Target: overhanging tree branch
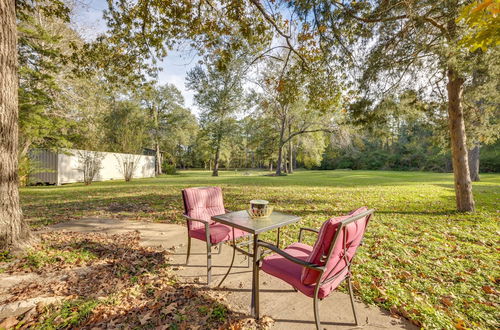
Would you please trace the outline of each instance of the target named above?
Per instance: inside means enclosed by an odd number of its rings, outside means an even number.
[[[263,16],[273,27],[278,34],[285,39],[285,41],[289,49],[300,58],[303,63],[306,67],[308,66],[307,62],[300,52],[298,52],[292,44],[291,41],[291,35],[284,33],[280,28],[274,19],[265,9],[262,5],[259,0],[248,0],[259,10]]]

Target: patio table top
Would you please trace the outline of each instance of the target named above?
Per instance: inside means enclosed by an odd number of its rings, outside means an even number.
[[[236,228],[243,230],[252,234],[258,234],[277,228],[279,228],[285,225],[297,222],[301,219],[299,216],[285,214],[280,212],[273,211],[273,213],[267,217],[252,219],[246,210],[238,211],[215,216],[213,216],[211,220]]]

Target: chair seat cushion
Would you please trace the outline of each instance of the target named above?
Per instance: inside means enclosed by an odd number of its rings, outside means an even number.
[[[218,223],[210,224],[209,230],[210,232],[210,243],[213,244],[218,244],[218,243],[230,240],[233,238],[233,232],[232,227],[222,224]],[[206,241],[205,227],[189,230],[190,237],[198,239],[204,241]],[[234,233],[235,239],[241,237],[248,235],[248,233],[239,229],[235,228]]]
[[[261,269],[265,272],[281,279],[306,295],[310,297],[314,297],[315,285],[306,285],[302,283],[301,278],[303,267],[277,254],[272,254],[263,259]],[[293,243],[293,244],[284,249],[283,251],[303,261],[307,261],[313,251],[313,247],[302,243]],[[321,286],[318,296],[321,299],[329,295],[344,279],[348,271],[347,267],[336,279]]]

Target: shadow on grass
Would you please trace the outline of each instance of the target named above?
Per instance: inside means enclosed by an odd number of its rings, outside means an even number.
[[[343,214],[363,205],[376,209],[378,214],[437,216],[456,215],[455,210],[454,194],[449,194],[454,190],[452,174],[444,174],[413,172],[341,171],[307,171],[284,177],[268,177],[233,175],[226,173],[216,179],[203,172],[191,172],[172,177],[171,176],[147,179],[141,179],[130,182],[108,181],[85,186],[81,184],[72,184],[59,187],[34,187],[21,190],[24,214],[34,228],[84,217],[95,216],[113,217],[174,223],[182,223],[181,215],[183,210],[180,190],[185,187],[209,185],[218,185],[223,187],[227,207],[234,209],[243,209],[250,198],[260,195],[279,207],[280,211],[306,217],[318,217],[322,222],[328,217]],[[488,211],[496,211],[494,196],[499,187],[493,184],[494,179],[487,182],[474,183],[474,192],[477,205]],[[432,188],[427,199],[423,189],[421,194],[413,196],[418,190],[416,183],[438,188]],[[408,185],[414,185],[408,190],[390,190],[388,186]],[[391,200],[385,202],[384,197],[388,195]],[[382,192],[372,189],[381,186]],[[373,193],[365,192],[364,188],[370,189]],[[339,204],[343,211],[336,210]],[[331,192],[322,188],[333,188]],[[346,205],[353,207],[347,211]],[[289,187],[282,191],[281,187]]]

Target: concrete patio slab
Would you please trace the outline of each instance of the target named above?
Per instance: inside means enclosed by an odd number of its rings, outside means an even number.
[[[189,265],[185,264],[187,245],[187,236],[185,226],[170,224],[118,220],[113,219],[87,218],[51,226],[50,230],[62,230],[80,232],[102,232],[114,234],[135,230],[139,231],[141,235],[141,244],[148,246],[160,246],[173,252],[172,266],[182,282],[201,285],[200,290],[218,290],[225,293],[228,302],[232,309],[249,315],[250,311],[251,287],[251,268],[246,267],[248,262],[244,256],[237,254],[232,271],[220,289],[215,287],[226,272],[231,260],[232,250],[229,246],[223,246],[220,252],[214,248],[212,260],[213,266],[211,287],[206,287],[206,246],[204,242],[192,239],[192,252]],[[261,316],[268,315],[276,321],[273,328],[290,330],[295,329],[314,329],[313,300],[300,293],[295,292],[290,286],[280,280],[260,272],[260,306]],[[368,306],[361,302],[356,302],[356,307],[361,326],[355,326],[349,296],[340,292],[334,292],[327,298],[320,302],[320,316],[324,329],[419,329],[406,320],[394,318],[385,310],[372,306]]]

